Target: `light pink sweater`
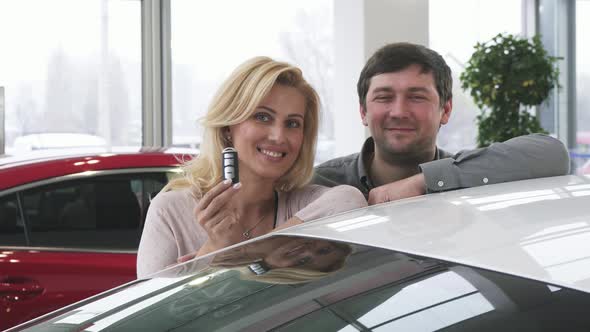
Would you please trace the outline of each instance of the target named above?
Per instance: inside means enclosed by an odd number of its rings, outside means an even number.
[[[158,194],[152,201],[148,211],[138,251],[137,262],[137,274],[139,278],[158,271],[176,262],[178,257],[198,251],[208,238],[206,231],[198,224],[194,212],[197,203],[191,195],[189,189],[176,190]],[[315,185],[308,185],[301,189],[278,194],[277,227],[295,216],[305,222],[356,208],[367,206],[367,202],[359,190],[351,186],[343,185],[331,188]]]

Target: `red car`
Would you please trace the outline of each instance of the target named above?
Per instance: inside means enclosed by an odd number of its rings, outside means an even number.
[[[76,153],[72,150],[59,152],[41,151],[26,157],[0,157],[0,331],[4,329],[129,281],[135,279],[136,253],[146,212],[151,199],[179,169],[180,161],[191,157],[197,151],[148,150],[138,151],[103,151],[95,153]]]

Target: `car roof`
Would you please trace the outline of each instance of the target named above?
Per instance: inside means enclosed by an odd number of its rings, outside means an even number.
[[[6,189],[33,182],[56,177],[92,171],[133,168],[160,167],[168,167],[177,166],[199,152],[194,149],[186,149],[170,148],[166,149],[158,148],[119,147],[121,148],[90,148],[42,150],[21,155],[0,157],[0,190]]]
[[[422,196],[373,206],[322,219],[276,232],[280,234],[314,237],[374,246],[398,251],[404,253],[433,258],[519,276],[559,286],[590,292],[590,175],[584,176],[563,176],[504,183]]]

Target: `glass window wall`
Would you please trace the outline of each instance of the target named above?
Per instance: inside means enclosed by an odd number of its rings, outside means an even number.
[[[59,0],[45,1],[23,0],[2,0],[0,4],[0,38],[3,46],[0,55],[0,86],[4,87],[5,101],[5,153],[15,154],[37,149],[85,146],[141,145],[141,1],[101,0]]]

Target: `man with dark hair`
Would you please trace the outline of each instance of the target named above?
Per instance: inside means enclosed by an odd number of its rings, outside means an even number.
[[[452,78],[450,69],[442,57],[434,51],[423,46],[407,43],[393,43],[382,47],[369,59],[361,72],[357,86],[362,123],[369,128],[371,135],[364,143],[361,152],[328,161],[316,167],[313,183],[331,186],[346,184],[354,186],[361,190],[372,204],[435,192],[509,181],[568,174],[570,165],[568,151],[560,141],[547,135],[533,134],[518,137],[483,148],[451,154],[435,146],[439,127],[448,123],[452,110]]]

